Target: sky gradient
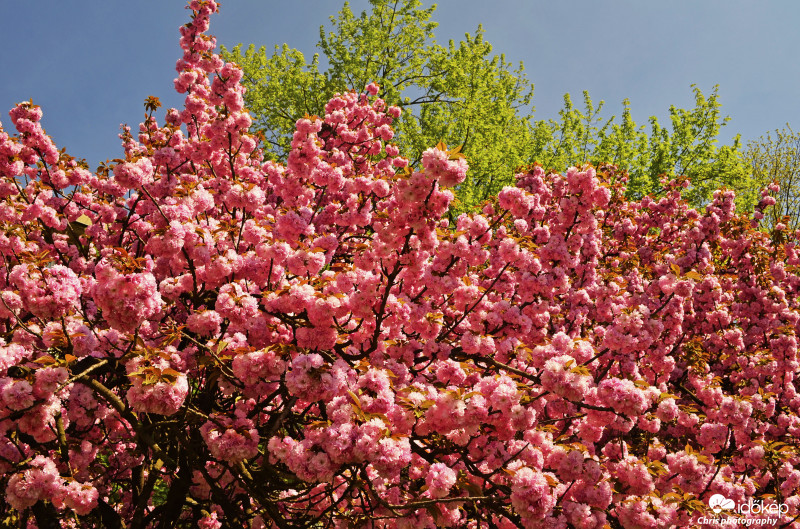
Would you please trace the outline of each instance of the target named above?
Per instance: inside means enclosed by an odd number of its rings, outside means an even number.
[[[511,63],[522,61],[534,88],[535,119],[555,118],[567,91],[580,103],[582,90],[588,90],[594,101],[606,100],[604,115],[620,115],[622,99],[629,98],[633,117],[641,125],[653,114],[665,125],[670,105],[693,108],[692,83],[708,94],[718,84],[723,115],[732,117],[720,136],[725,142],[738,132],[745,142],[789,123],[800,129],[800,63],[795,59],[800,46],[800,3],[795,0],[746,1],[742,0],[675,0],[668,2],[636,0],[496,0],[444,0],[435,13],[437,41],[444,45],[483,25],[486,40]],[[142,0],[135,2],[69,2],[46,0],[23,2],[0,0],[0,124],[11,126],[7,113],[17,102],[30,99],[42,107],[44,128],[70,155],[87,159],[92,169],[101,161],[123,155],[118,136],[121,122],[136,127],[144,115],[143,99],[151,95],[159,96],[166,107],[180,105],[183,98],[174,92],[175,64],[180,55],[178,28],[190,17],[181,0]],[[322,25],[342,7],[340,0],[226,0],[212,20],[210,33],[228,48],[240,43],[271,47],[285,42],[311,58]],[[349,2],[356,14],[369,7],[367,0]]]

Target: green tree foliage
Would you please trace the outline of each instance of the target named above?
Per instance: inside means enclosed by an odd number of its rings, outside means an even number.
[[[377,82],[381,88],[380,97],[403,108],[403,116],[394,124],[401,151],[419,159],[423,151],[441,141],[451,146],[461,146],[470,163],[470,177],[460,191],[460,198],[470,204],[496,191],[509,180],[515,169],[525,162],[532,84],[526,79],[521,63],[516,69],[501,56],[492,55],[492,46],[484,40],[482,27],[457,44],[451,41],[445,48],[434,41],[435,22],[430,19],[435,7],[421,9],[418,0],[371,0],[372,12],[355,16],[347,4],[331,21],[335,30],[327,33],[321,28],[318,46],[328,64],[326,71],[320,71],[320,58],[317,53],[308,64],[302,53],[285,45],[268,56],[264,47],[257,49],[252,44],[243,52],[241,45],[223,53],[226,59],[239,63],[245,71],[246,101],[254,117],[256,127],[262,129],[274,158],[283,159],[287,152],[296,120],[306,114],[324,114],[324,103],[336,93],[351,90],[361,91],[370,82]]]
[[[362,89],[373,80],[381,86],[381,97],[405,110],[396,126],[397,142],[403,152],[418,159],[423,150],[440,142],[461,147],[470,164],[469,179],[457,189],[464,208],[477,204],[509,183],[519,167],[536,162],[560,172],[572,165],[611,163],[630,173],[629,193],[633,198],[661,191],[661,175],[687,174],[694,183],[687,196],[697,206],[707,202],[712,191],[723,184],[740,192],[750,188],[737,136],[731,145],[718,146],[718,134],[728,119],[721,117],[716,86],[708,98],[694,86],[695,109],[670,108],[670,127],[662,127],[655,117],[650,118],[650,132],[632,120],[628,100],[624,101],[621,119],[601,117],[602,101],[596,106],[584,91],[584,109],[575,107],[568,93],[557,120],[533,120],[531,101],[533,90],[521,63],[515,67],[501,55],[494,55],[481,27],[456,45],[452,40],[446,48],[435,42],[433,14],[435,6],[423,10],[419,0],[370,0],[372,11],[354,15],[346,2],[337,17],[331,17],[332,31],[321,27],[318,47],[328,68],[320,70],[320,53],[307,62],[302,53],[284,44],[269,55],[264,47],[223,49],[224,58],[238,63],[245,70],[246,102],[254,117],[256,127],[262,130],[272,158],[285,159],[296,120],[306,114],[324,114],[324,104],[334,93]],[[750,205],[753,192],[741,201]]]
[[[575,107],[568,93],[564,97],[564,106],[557,119],[535,121],[533,128],[530,156],[545,167],[561,171],[566,167],[587,162],[595,165],[610,163],[629,174],[628,193],[632,198],[639,198],[647,194],[659,195],[662,190],[662,176],[688,175],[693,185],[685,194],[692,203],[699,206],[706,203],[715,189],[724,186],[734,189],[740,194],[740,204],[748,206],[754,204],[753,182],[748,177],[742,155],[739,136],[735,137],[731,145],[718,146],[718,135],[729,119],[720,115],[718,87],[714,87],[710,96],[706,96],[694,85],[695,108],[688,110],[671,106],[669,110],[670,128],[662,126],[655,117],[651,117],[649,135],[644,126],[637,126],[631,115],[629,101],[624,100],[621,119],[602,117],[603,101],[595,106],[588,93],[584,92],[584,110]]]
[[[800,229],[800,134],[793,131],[787,123],[786,128],[777,130],[774,137],[770,133],[748,143],[743,154],[748,168],[752,172],[754,185],[751,187],[756,191],[774,182],[779,184],[780,190],[775,196],[777,201],[774,207],[768,209],[765,213],[766,224],[772,226],[782,221],[790,229]]]

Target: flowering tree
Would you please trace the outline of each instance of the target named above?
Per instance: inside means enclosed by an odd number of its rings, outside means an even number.
[[[243,105],[240,69],[213,54],[214,39],[205,35],[215,1],[192,0],[193,20],[181,29],[183,54],[175,87],[186,94],[185,110],[167,110],[165,124],[153,117],[155,98],[137,135],[123,131],[125,157],[93,174],[57,148],[41,129],[41,109],[25,102],[10,112],[17,135],[0,132],[0,252],[4,258],[0,278],[0,483],[3,526],[50,528],[293,527],[648,528],[689,527],[730,503],[758,505],[743,515],[778,527],[798,527],[800,402],[796,389],[800,260],[796,236],[778,224],[770,234],[757,229],[759,221],[736,215],[732,192],[717,192],[704,213],[689,208],[680,195],[681,181],[668,182],[664,199],[629,202],[611,167],[572,169],[562,176],[531,167],[478,213],[461,215],[451,227],[444,215],[468,167],[462,156],[441,146],[426,150],[416,171],[390,142],[399,110],[374,97],[379,88],[337,96],[327,104],[325,116],[299,119],[286,166],[264,161]],[[755,216],[775,201],[765,190]]]

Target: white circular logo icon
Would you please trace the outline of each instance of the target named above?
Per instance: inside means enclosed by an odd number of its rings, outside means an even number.
[[[735,504],[733,500],[729,499],[724,496],[720,494],[713,494],[709,500],[709,506],[715,513],[719,513],[723,510],[729,510],[735,508]]]

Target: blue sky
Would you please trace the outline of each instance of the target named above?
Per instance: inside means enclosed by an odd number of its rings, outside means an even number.
[[[441,24],[436,32],[439,43],[460,39],[482,22],[488,41],[511,62],[523,61],[529,78],[535,85],[534,100],[537,120],[556,117],[566,91],[578,102],[586,89],[595,101],[606,100],[605,115],[620,114],[622,99],[630,99],[634,119],[642,125],[654,114],[664,123],[670,105],[693,107],[692,83],[707,94],[718,83],[723,114],[732,118],[721,137],[726,141],[739,132],[745,142],[789,123],[800,130],[800,63],[795,59],[800,48],[800,3],[795,0],[673,0],[665,3],[646,0],[443,0],[433,18]],[[182,99],[173,91],[174,65],[179,56],[178,29],[190,16],[181,0],[140,0],[136,2],[67,2],[51,0],[20,2],[0,0],[0,122],[10,127],[7,111],[16,103],[30,98],[44,110],[43,125],[59,147],[95,166],[100,161],[120,156],[119,125],[125,122],[135,127],[143,116],[143,100],[151,94],[160,97],[165,106],[179,106]],[[224,0],[220,13],[212,18],[211,32],[228,48],[242,42],[271,47],[285,42],[311,57],[321,25],[342,6],[339,0]],[[356,13],[368,8],[368,0],[356,0],[349,3]]]

